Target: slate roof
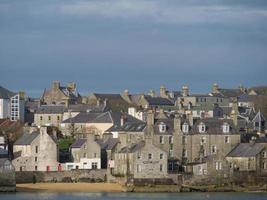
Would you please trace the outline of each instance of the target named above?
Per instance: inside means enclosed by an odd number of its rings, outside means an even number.
[[[226,97],[238,97],[243,94],[245,93],[243,92],[239,89],[220,89],[222,88],[218,89],[221,94]]]
[[[264,122],[266,121],[264,117],[261,113],[260,110],[256,115],[252,121],[255,122],[259,122],[257,123]]]
[[[227,156],[228,157],[254,157],[262,151],[266,146],[266,144],[262,143],[241,143],[235,147]]]
[[[140,141],[140,142],[132,144],[130,147],[124,147],[121,149],[119,153],[128,153],[126,152],[130,153],[133,153],[141,149],[145,146],[145,141]]]
[[[67,111],[66,107],[62,105],[43,105],[39,107],[36,112],[38,114],[62,114],[66,111]]]
[[[238,97],[238,101],[241,102],[251,102],[253,100],[254,96],[253,95],[249,95],[245,93],[244,93],[239,96]]]
[[[30,145],[34,140],[35,139],[38,137],[39,133],[40,132],[35,131],[37,132],[30,133],[32,134],[28,133],[24,133],[14,144],[15,145]]]
[[[132,123],[125,123],[123,126],[117,125],[112,126],[111,128],[106,131],[108,132],[116,132],[120,131],[127,132],[143,132],[146,127],[146,123],[144,122],[134,122]]]
[[[155,120],[155,123],[153,127],[154,129],[154,134],[163,135],[172,135],[174,130],[174,123],[173,119],[168,118],[166,119],[159,119]],[[166,126],[166,132],[160,132],[159,127],[161,123],[164,123]]]
[[[238,132],[235,128],[232,120],[230,119],[225,119],[209,118],[205,118],[203,119],[196,119],[194,123],[193,127],[190,127],[190,133],[195,134],[199,134],[199,125],[201,122],[205,124],[206,128],[206,132],[202,134],[224,134],[222,129],[222,125],[225,123],[228,123],[230,127],[229,133],[226,134],[238,134]]]
[[[7,157],[8,157],[8,150],[1,148],[0,149],[0,158]]]
[[[96,98],[99,99],[105,100],[105,99],[109,100],[114,99],[112,100],[117,99],[122,99],[121,95],[119,94],[115,94],[101,93],[93,93],[93,96],[94,94]]]
[[[169,99],[160,97],[152,97],[148,95],[145,95],[145,97],[146,101],[150,104],[148,105],[155,106],[165,106],[163,105],[170,106],[174,106],[174,102]]]
[[[84,104],[72,104],[74,105],[69,105],[68,110],[74,112],[90,112],[88,111],[93,112],[103,112],[105,110],[105,106],[103,105],[98,106],[94,105]]]
[[[15,95],[17,93],[12,92],[5,88],[1,86],[0,87],[0,99],[9,99]]]
[[[65,120],[61,123],[112,123],[115,125],[120,125],[122,113],[118,112],[113,112],[107,111],[109,112],[95,113],[90,113],[92,112],[86,113],[80,113],[74,117]],[[125,123],[128,122],[139,122],[141,121],[127,114],[123,114],[125,118]]]
[[[69,147],[72,148],[81,148],[84,143],[86,143],[87,139],[78,139]]]
[[[111,138],[107,139],[104,143],[103,141],[99,141],[97,142],[101,145],[101,149],[110,150],[111,150],[120,142],[118,138]]]

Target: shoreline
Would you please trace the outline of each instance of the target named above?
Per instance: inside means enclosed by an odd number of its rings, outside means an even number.
[[[94,193],[103,192],[111,193],[130,192],[143,193],[141,192],[154,193],[165,193],[163,192],[173,193],[204,192],[202,193],[209,192],[260,192],[267,193],[267,188],[259,187],[243,187],[237,186],[229,187],[213,187],[209,186],[193,187],[179,187],[176,185],[162,185],[140,186],[130,186],[126,187],[116,183],[35,183],[37,184],[30,183],[25,184],[16,184],[16,192],[57,192],[61,193],[76,192],[90,192]]]
[[[17,184],[16,187],[16,191],[19,192],[123,192],[123,188],[121,185],[113,183],[35,183],[37,184],[30,183],[26,183],[28,184]]]

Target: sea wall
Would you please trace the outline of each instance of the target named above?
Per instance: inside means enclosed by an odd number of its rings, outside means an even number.
[[[0,192],[4,191],[5,192],[11,191],[15,191],[16,184],[15,177],[15,172],[13,171],[0,171]]]
[[[19,183],[25,183],[46,182],[102,182],[106,181],[106,177],[107,177],[105,168],[104,170],[101,169],[97,170],[76,170],[57,172],[40,172],[36,171],[32,172],[24,171],[26,172],[16,172],[16,182]]]

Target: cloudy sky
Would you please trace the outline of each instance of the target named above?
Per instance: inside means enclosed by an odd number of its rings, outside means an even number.
[[[187,84],[195,92],[209,91],[212,83],[216,82],[223,87],[237,87],[240,83],[246,86],[267,85],[267,0],[117,0],[24,0],[0,0],[0,84],[12,90],[24,89],[29,95],[39,96],[45,87],[50,87],[52,80],[59,80],[64,83],[71,81],[76,81],[81,92],[85,94],[93,91],[104,92],[119,92],[127,88],[131,92],[139,92],[158,88],[162,83],[171,90],[179,90],[183,84]]]

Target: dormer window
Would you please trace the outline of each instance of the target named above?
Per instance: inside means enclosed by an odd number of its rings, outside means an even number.
[[[202,121],[199,125],[199,132],[201,133],[205,133],[206,131],[206,127],[204,123]]]
[[[223,131],[223,133],[229,133],[230,129],[229,124],[228,123],[224,123],[222,127]]]
[[[182,126],[182,132],[184,133],[188,133],[189,129],[189,127],[188,123],[184,123]]]
[[[163,133],[166,132],[166,124],[164,123],[160,123],[159,126],[159,132]]]

